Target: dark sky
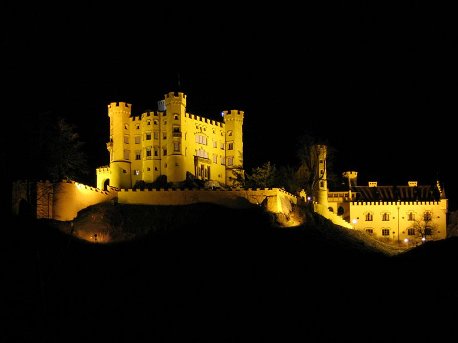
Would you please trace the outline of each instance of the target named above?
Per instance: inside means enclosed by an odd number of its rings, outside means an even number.
[[[108,138],[108,121],[106,106],[111,100],[132,102],[134,113],[156,108],[156,104],[168,91],[183,90],[188,96],[188,112],[216,119],[223,109],[245,110],[245,165],[250,168],[269,160],[279,165],[294,164],[297,138],[306,131],[325,139],[337,150],[335,163],[337,171],[358,170],[361,181],[378,180],[380,184],[403,183],[413,179],[425,184],[439,176],[451,194],[457,186],[451,167],[455,156],[455,126],[457,83],[457,25],[451,9],[435,3],[405,2],[398,4],[387,2],[331,2],[309,5],[275,3],[270,7],[240,6],[233,3],[215,3],[214,8],[189,2],[184,5],[172,2],[156,5],[113,5],[105,7],[82,1],[71,5],[7,4],[2,25],[4,53],[3,76],[7,117],[14,123],[20,114],[51,110],[56,111],[78,126],[82,137],[88,144],[94,168],[109,162],[105,144]]]

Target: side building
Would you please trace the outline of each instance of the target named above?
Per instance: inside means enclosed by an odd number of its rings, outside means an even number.
[[[438,181],[432,185],[419,185],[417,181],[410,181],[405,185],[380,185],[374,180],[363,186],[357,185],[357,171],[343,172],[343,176],[348,179],[348,188],[344,191],[329,191],[327,200],[330,211],[334,212],[352,225],[354,229],[360,230],[374,236],[394,243],[415,245],[427,240],[446,239],[448,203],[445,193]]]
[[[119,189],[131,189],[140,183],[153,183],[161,178],[172,183],[184,182],[190,172],[195,179],[215,181],[220,184],[230,186],[235,175],[234,170],[243,170],[243,128],[244,112],[238,110],[222,111],[223,122],[212,120],[186,112],[187,96],[181,92],[168,92],[161,101],[158,101],[158,111],[146,111],[139,115],[133,115],[131,104],[123,102],[113,102],[108,105],[108,114],[110,121],[110,135],[107,147],[109,154],[109,165],[97,168],[97,188],[105,190],[109,186]]]

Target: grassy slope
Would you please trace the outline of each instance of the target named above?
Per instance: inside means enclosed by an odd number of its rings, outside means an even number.
[[[139,342],[156,340],[160,342],[177,340],[218,342],[261,341],[268,338],[280,341],[315,341],[391,342],[403,339],[429,338],[440,323],[437,333],[456,334],[453,324],[455,317],[444,317],[443,310],[451,310],[454,316],[457,302],[449,275],[445,266],[458,259],[455,253],[448,253],[449,261],[443,264],[440,245],[454,252],[458,243],[452,239],[425,246],[394,257],[375,248],[372,242],[361,240],[351,232],[334,226],[325,221],[290,229],[279,228],[273,224],[272,217],[258,208],[246,210],[232,210],[209,204],[182,207],[163,207],[152,209],[148,213],[137,207],[133,209],[123,208],[128,217],[123,219],[131,231],[141,231],[140,226],[150,228],[149,233],[138,239],[105,245],[87,243],[64,234],[46,223],[12,223],[4,241],[3,258],[8,279],[13,281],[8,289],[9,315],[4,318],[8,329],[2,333],[8,340],[60,342],[79,342],[87,340]],[[426,327],[418,323],[425,315],[430,317]],[[433,270],[438,265],[444,266]]]

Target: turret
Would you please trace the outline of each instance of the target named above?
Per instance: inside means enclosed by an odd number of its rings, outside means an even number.
[[[183,158],[184,154],[183,147],[183,123],[186,112],[186,104],[187,96],[181,92],[170,92],[165,95],[164,102],[159,106],[165,110],[165,116],[162,117],[161,126],[161,130],[166,132],[166,136],[172,138],[167,140],[167,149],[168,153],[166,157],[168,168],[167,174],[169,182],[179,182],[185,180],[186,176],[186,172],[184,168],[184,162]]]
[[[315,145],[316,155],[318,159],[317,168],[318,175],[318,179],[315,186],[315,193],[316,201],[321,204],[327,208],[328,204],[327,173],[326,168],[327,148],[325,145]]]
[[[359,174],[355,171],[346,171],[344,172],[343,172],[342,176],[348,180],[348,187],[350,191],[353,187],[357,186],[357,174]]]
[[[232,110],[230,111],[223,111],[222,115],[223,115],[225,125],[226,163],[226,184],[231,184],[231,178],[234,177],[233,172],[234,169],[243,170],[243,129],[244,111]]]
[[[110,167],[111,171],[110,186],[121,188],[131,188],[130,150],[128,142],[130,138],[129,124],[129,120],[131,113],[131,104],[123,102],[113,102],[108,105],[108,115],[110,119],[110,140],[107,144],[107,148],[110,153]]]

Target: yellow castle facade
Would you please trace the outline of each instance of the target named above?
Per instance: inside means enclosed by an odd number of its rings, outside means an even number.
[[[434,185],[421,185],[416,181],[409,181],[404,185],[379,185],[377,181],[370,181],[367,185],[361,186],[356,184],[357,171],[343,172],[343,176],[349,180],[348,189],[344,191],[328,191],[327,204],[330,211],[338,215],[351,225],[353,229],[359,230],[380,239],[399,244],[416,245],[427,240],[445,239],[447,235],[447,223],[448,201],[442,188],[438,182]]]
[[[172,183],[177,183],[185,181],[189,173],[196,179],[214,181],[223,185],[231,185],[234,175],[234,169],[243,170],[243,129],[244,112],[238,110],[222,111],[223,122],[212,120],[186,112],[187,96],[181,92],[170,92],[165,95],[163,100],[158,101],[158,111],[146,111],[138,115],[133,114],[131,104],[123,102],[113,102],[108,105],[108,114],[110,121],[110,132],[107,147],[109,154],[109,165],[97,169],[97,188],[105,190],[109,186],[119,189],[133,189],[139,182],[153,183],[161,177]]]

